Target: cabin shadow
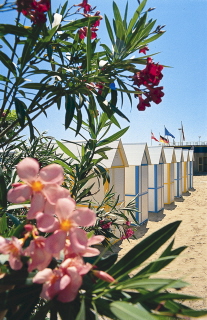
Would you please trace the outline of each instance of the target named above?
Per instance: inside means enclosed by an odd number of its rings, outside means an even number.
[[[184,196],[190,196],[192,194],[188,191],[182,194]]]
[[[162,213],[164,212],[164,209],[156,213],[150,212],[149,211],[149,215],[148,217],[149,221],[152,221],[157,222],[163,220],[166,215],[167,214]]]
[[[165,204],[164,207],[165,210],[170,210],[170,211],[174,210],[177,206],[174,202],[170,204]]]
[[[149,228],[147,228],[147,223],[145,223],[141,225],[135,228],[137,229],[134,230],[134,234],[136,238],[137,239],[141,238],[148,232]]]
[[[194,188],[189,188],[189,191],[192,192],[196,191],[196,189]]]
[[[174,200],[176,202],[184,202],[185,199],[181,196],[182,197],[175,197]]]

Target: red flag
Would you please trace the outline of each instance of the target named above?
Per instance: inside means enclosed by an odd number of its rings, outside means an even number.
[[[151,139],[153,139],[158,142],[159,142],[159,140],[155,138],[154,134],[153,134],[151,130]]]

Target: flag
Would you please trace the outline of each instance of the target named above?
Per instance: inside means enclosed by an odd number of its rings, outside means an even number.
[[[163,135],[167,136],[171,136],[174,140],[175,139],[174,135],[172,135],[165,127],[165,134]]]
[[[160,142],[164,143],[169,144],[169,140],[160,135]]]
[[[155,138],[154,134],[153,134],[151,130],[151,139],[153,139],[158,142],[159,142],[159,140]]]

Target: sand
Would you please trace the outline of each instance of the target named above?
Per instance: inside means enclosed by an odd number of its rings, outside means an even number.
[[[193,300],[189,302],[185,302],[185,304],[195,309],[207,309],[207,175],[203,175],[201,176],[194,176],[194,180],[193,189],[183,195],[182,199],[177,199],[172,205],[166,205],[164,210],[157,214],[150,214],[148,223],[138,228],[136,232],[136,240],[133,239],[129,241],[125,240],[114,245],[114,251],[119,253],[119,259],[138,243],[145,238],[162,227],[174,221],[182,220],[182,222],[175,234],[175,241],[174,248],[182,246],[187,246],[188,248],[176,259],[160,272],[159,276],[175,278],[181,278],[191,285],[181,290],[182,293],[198,296],[204,298],[201,300]],[[153,256],[153,260],[164,250],[165,246]],[[207,319],[207,316],[206,316],[198,319]]]

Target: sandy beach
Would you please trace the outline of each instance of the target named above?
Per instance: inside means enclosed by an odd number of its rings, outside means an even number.
[[[166,205],[164,210],[157,214],[150,214],[148,223],[138,228],[136,232],[136,240],[133,239],[129,242],[126,240],[117,243],[114,247],[114,251],[118,253],[120,259],[129,250],[146,237],[158,230],[162,227],[174,221],[182,220],[182,222],[175,234],[175,241],[174,248],[182,246],[187,246],[187,249],[175,260],[159,273],[159,276],[165,277],[180,278],[189,283],[191,285],[181,290],[182,293],[198,296],[204,298],[201,300],[194,300],[185,303],[188,305],[196,309],[207,309],[207,175],[200,176],[194,176],[194,188],[182,196],[184,197],[175,201],[174,204]],[[165,246],[151,258],[156,258],[164,250]],[[206,316],[198,319],[207,319],[207,316]]]

